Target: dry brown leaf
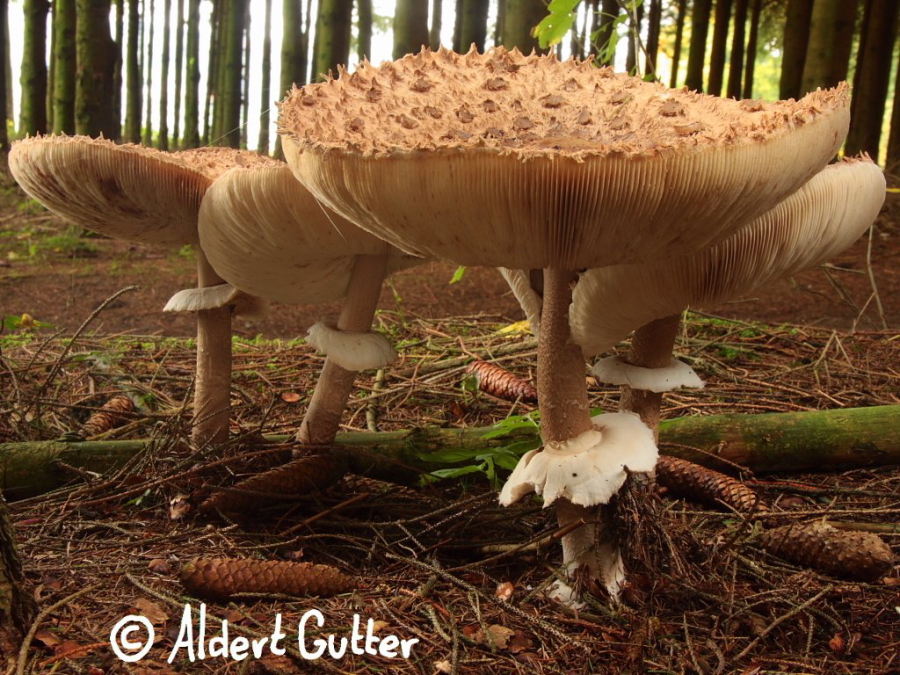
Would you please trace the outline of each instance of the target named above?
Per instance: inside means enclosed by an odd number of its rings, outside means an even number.
[[[517,629],[513,638],[508,642],[508,648],[511,654],[516,654],[533,648],[534,642],[521,631]]]
[[[435,673],[445,675],[449,675],[452,671],[452,664],[447,660],[443,660],[435,663]]]
[[[46,647],[55,650],[55,648],[62,644],[63,640],[60,636],[55,633],[48,630],[41,629],[36,632],[34,636],[34,640],[38,641]]]
[[[152,559],[148,565],[150,571],[161,574],[170,574],[172,570],[171,567],[167,561],[163,559]]]
[[[164,611],[160,605],[146,598],[139,598],[134,603],[134,607],[138,613],[142,615],[155,625],[160,625],[169,620],[170,616]]]

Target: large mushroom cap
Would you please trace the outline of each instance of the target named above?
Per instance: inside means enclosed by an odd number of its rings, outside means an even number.
[[[843,141],[849,122],[848,87],[816,92],[797,102],[739,102],[665,87],[578,61],[559,62],[554,56],[528,56],[498,48],[485,53],[424,52],[376,67],[363,63],[356,72],[294,90],[282,105],[279,123],[286,155],[298,178],[321,200],[354,222],[410,252],[448,258],[462,264],[530,268],[558,267],[578,269],[691,252],[717,242],[797,189],[828,162]]]
[[[27,193],[54,213],[83,227],[115,238],[151,244],[179,245],[197,243],[197,218],[202,197],[215,177],[232,166],[271,161],[249,152],[220,148],[207,148],[176,153],[167,153],[136,145],[118,145],[108,140],[77,136],[46,136],[27,139],[14,144],[9,156],[9,165],[14,178]]]
[[[330,302],[344,296],[357,255],[390,255],[388,273],[423,262],[402,253],[386,242],[364,231],[322,206],[308,190],[296,180],[287,164],[231,170],[216,180],[203,200],[200,215],[200,236],[202,248],[218,274],[238,288],[253,295],[277,301],[306,303]]]
[[[876,218],[885,198],[885,180],[880,168],[868,158],[844,161],[827,167],[796,192],[752,223],[717,246],[695,254],[661,262],[636,265],[619,265],[590,270],[582,275],[574,290],[570,318],[573,338],[589,356],[606,351],[634,330],[653,321],[679,312],[689,306],[700,306],[719,302],[749,292],[765,284],[824,262],[852,244]]]

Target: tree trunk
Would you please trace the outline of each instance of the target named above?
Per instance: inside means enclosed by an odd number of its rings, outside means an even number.
[[[249,96],[251,43],[250,39],[251,35],[251,25],[250,4],[249,0],[246,0],[245,7],[243,34],[243,64],[241,82],[241,107],[240,130],[240,148],[247,150],[248,144]]]
[[[306,83],[307,66],[305,32],[297,31],[296,27],[303,24],[303,15],[302,0],[283,0],[282,9],[282,40],[280,70],[280,86],[279,99],[289,92],[295,83],[300,86]],[[371,47],[372,13],[371,0],[358,0],[359,36],[359,46],[358,55],[360,59],[369,56]],[[280,136],[276,136],[275,157],[283,158]]]
[[[55,15],[53,24],[56,37],[54,85],[54,119],[53,132],[57,134],[75,134],[76,59],[76,0],[55,0]]]
[[[429,4],[423,0],[396,0],[395,11],[393,21],[393,59],[399,59],[409,53],[418,53],[423,46],[427,46],[429,42],[428,20]]]
[[[485,42],[487,34],[487,21],[490,4],[488,0],[458,0],[457,5],[457,16],[456,23],[457,29],[454,34],[454,50],[460,53],[466,53],[473,43],[481,53],[485,48]],[[500,0],[502,5],[505,0]]]
[[[170,35],[171,25],[170,21],[171,7],[171,0],[164,0],[164,27],[162,53],[159,112],[159,118],[158,149],[165,151],[169,151],[169,139],[168,118],[169,110],[168,99],[170,44]]]
[[[13,86],[14,83],[11,64],[11,48],[8,11],[6,21],[3,27],[6,46],[5,54],[3,55],[5,59],[6,95],[7,102],[6,115],[8,120],[15,120]]]
[[[541,0],[501,0],[504,4],[505,10],[501,40],[503,45],[508,49],[516,47],[526,55],[533,50],[540,50],[537,38],[532,35],[532,31],[543,19],[547,12],[546,4]]]
[[[337,65],[346,64],[350,49],[352,18],[352,0],[319,0],[319,9],[317,18],[312,79],[316,81],[322,76],[337,72]]]
[[[806,56],[801,89],[802,94],[814,91],[818,88],[831,88],[847,78],[858,6],[857,0],[815,0],[811,16],[809,40]]]
[[[0,494],[0,656],[6,656],[8,660],[3,664],[5,672],[13,672],[17,653],[22,639],[27,632],[37,609],[36,604],[31,594],[24,586],[25,579],[12,525],[7,507],[1,492]],[[7,0],[2,0],[3,12],[6,13]]]
[[[712,4],[712,0],[694,0],[691,18],[691,35],[685,84],[690,89],[699,92],[703,92],[703,74],[705,61],[706,47]]]
[[[745,33],[748,10],[748,0],[736,0],[732,45],[729,66],[729,74],[727,88],[727,97],[737,99],[741,97],[741,92],[744,58],[745,41],[746,37]]]
[[[442,16],[442,0],[432,0],[429,36],[429,46],[433,51],[437,51],[441,44]]]
[[[143,84],[141,75],[140,52],[140,23],[139,0],[128,0],[129,4],[128,27],[128,40],[126,60],[127,80],[126,105],[125,140],[131,143],[141,143]]]
[[[262,64],[260,116],[260,129],[258,141],[258,153],[265,155],[269,155],[269,143],[270,110],[273,104],[271,100],[271,82],[270,78],[271,64],[271,10],[272,0],[266,0],[265,5],[263,50],[262,57]]]
[[[181,116],[182,82],[184,63],[184,31],[185,27],[184,14],[184,0],[177,0],[175,59],[174,68],[175,72],[174,91],[174,125],[170,145],[173,150],[177,150],[181,145]]]
[[[780,99],[800,98],[804,65],[809,39],[810,22],[813,0],[788,0],[786,10],[786,19],[784,31],[784,40],[780,86]]]
[[[200,0],[188,0],[188,13],[186,29],[186,57],[184,123],[184,135],[178,147],[182,149],[198,147],[200,143],[199,122],[199,84],[200,80],[199,51],[199,8]]]
[[[651,0],[648,12],[648,34],[646,48],[646,73],[656,75],[656,67],[659,48],[659,43],[661,26],[662,8],[662,4],[661,0]]]
[[[20,134],[36,135],[46,133],[47,127],[46,99],[47,93],[46,34],[46,27],[49,4],[48,0],[24,0],[23,8],[24,16],[24,41],[20,80],[21,92]]]
[[[0,109],[3,113],[2,124],[0,130],[0,161],[6,172],[6,160],[10,147],[7,121],[5,112],[7,109],[7,90],[6,83],[7,73],[0,63]],[[8,48],[7,37],[7,33],[4,29],[8,22],[8,0],[0,0],[0,55],[4,54]]]
[[[222,84],[221,82],[222,70],[219,65],[221,51],[224,47],[223,28],[224,20],[223,0],[213,0],[213,7],[210,19],[210,43],[206,84],[206,92],[203,121],[203,130],[202,145],[207,146],[211,144],[214,139],[218,125],[217,117],[220,113],[219,96]]]
[[[116,46],[111,36],[109,22],[110,0],[77,0],[76,44],[78,68],[76,81],[75,124],[77,133],[94,137],[103,134],[107,139],[118,140],[119,126],[118,112],[113,109],[114,93],[114,77],[116,58]]]
[[[224,28],[220,34],[224,40],[220,64],[221,74],[220,79],[221,87],[217,94],[216,104],[218,127],[210,144],[239,148],[241,137],[241,97],[243,49],[243,30],[245,15],[245,0],[238,2],[223,2],[225,11],[220,20]]]
[[[721,96],[724,78],[724,71],[729,28],[732,6],[732,0],[716,0],[713,39],[710,57],[707,89],[706,93],[717,96]]]
[[[900,464],[900,405],[755,415],[732,414],[684,417],[660,422],[660,444],[662,453],[721,470],[730,461],[760,473],[786,471],[829,471]],[[537,448],[541,442],[537,427],[521,428],[497,436],[498,426],[457,429],[429,427],[386,432],[345,432],[337,434],[331,453],[351,472],[413,485],[423,473],[465,464],[464,459],[454,463],[422,459],[434,453],[458,450],[471,451],[473,456],[495,447],[504,447],[515,443]],[[0,444],[0,482],[11,499],[21,499],[49,491],[73,479],[68,467],[77,467],[97,473],[111,473],[154,442],[149,439],[123,441],[92,441],[82,442],[44,441]],[[290,435],[264,436],[264,443],[283,444],[293,439]]]
[[[620,7],[617,0],[602,0],[599,13],[595,13],[595,17],[598,21],[596,28],[592,27],[592,35],[596,35],[594,39],[593,50],[598,56],[598,64],[610,67],[614,62],[614,45],[617,37],[613,35],[616,19],[620,13]]]
[[[687,8],[687,0],[676,0],[676,28],[672,59],[672,67],[669,85],[672,88],[676,88],[678,83],[678,76],[682,52],[684,27],[686,18]]]
[[[626,71],[630,74],[639,74],[639,61],[640,39],[642,28],[644,12],[644,6],[641,4],[628,10],[629,19],[628,23],[629,27],[628,34],[628,45],[626,63]]]
[[[111,104],[116,127],[116,138],[121,139],[123,134],[122,115],[123,65],[123,51],[125,43],[125,28],[124,24],[125,8],[125,0],[114,0],[116,8],[115,21],[115,59],[113,77],[113,99]]]
[[[149,2],[149,10],[144,13],[142,27],[142,41],[146,39],[146,51],[143,71],[147,89],[146,98],[146,107],[143,132],[143,144],[148,147],[152,147],[153,143],[152,112],[154,59],[154,0],[144,0],[145,4]]]
[[[357,0],[357,58],[360,63],[371,56],[371,47],[373,24],[373,17],[372,0]]]
[[[898,60],[897,70],[895,75],[894,94],[886,161],[885,162],[885,168],[887,173],[896,174],[900,168],[900,60]]]
[[[896,0],[866,0],[864,17],[853,85],[854,95],[851,104],[851,123],[844,150],[849,156],[865,151],[877,162],[879,158],[880,138],[891,71],[892,54],[900,5]]]
[[[750,27],[747,45],[746,64],[744,75],[744,82],[742,94],[742,98],[749,99],[753,99],[753,91],[755,68],[755,64],[757,52],[760,20],[761,16],[762,0],[752,0],[751,10]]]
[[[55,88],[55,69],[56,61],[54,57],[56,50],[56,40],[55,21],[56,17],[55,4],[54,0],[50,0],[50,38],[48,72],[45,102],[46,118],[46,124],[48,131],[52,131],[54,127],[54,110],[53,99]]]

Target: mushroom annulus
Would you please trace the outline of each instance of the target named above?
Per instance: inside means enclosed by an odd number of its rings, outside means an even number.
[[[606,455],[605,442],[618,431],[595,427],[588,407],[582,350],[571,338],[568,320],[572,291],[580,270],[691,253],[716,244],[787,197],[821,169],[836,152],[849,126],[848,87],[813,93],[801,100],[753,105],[664,87],[582,62],[494,49],[484,53],[423,52],[375,67],[365,62],[352,74],[340,70],[338,78],[294,89],[280,109],[279,129],[287,159],[298,179],[323,203],[356,224],[413,254],[448,259],[458,264],[545,270],[537,371],[543,452],[554,453],[559,461],[539,460],[548,473],[583,466],[589,473],[570,478],[545,505],[554,504],[561,526],[585,521],[562,539],[566,573],[600,581],[614,597],[619,591],[622,568],[596,528],[599,486],[618,479],[599,467],[650,473],[657,455],[644,451],[649,429],[638,422],[610,452],[614,460],[593,461],[592,454]]]
[[[26,193],[54,213],[79,226],[115,238],[141,243],[179,247],[192,244],[196,255],[198,287],[212,287],[221,304],[186,304],[180,307],[197,312],[197,357],[192,436],[197,445],[224,442],[228,438],[231,371],[231,317],[234,312],[259,310],[259,304],[226,286],[210,265],[199,243],[197,228],[201,200],[212,182],[227,169],[240,165],[265,164],[274,161],[254,153],[224,148],[205,148],[169,153],[135,145],[118,145],[110,141],[79,136],[47,136],[26,139],[13,144],[9,158],[9,165],[13,176]]]

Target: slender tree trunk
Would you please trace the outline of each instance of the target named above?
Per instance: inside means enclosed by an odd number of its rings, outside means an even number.
[[[238,2],[224,2],[225,12],[221,18],[224,30],[221,34],[224,40],[221,63],[221,86],[216,104],[217,110],[221,110],[221,114],[216,116],[219,121],[218,131],[212,144],[239,148],[241,133],[240,129],[243,46],[243,28],[245,16],[245,0]]]
[[[614,63],[614,47],[615,37],[613,33],[616,18],[620,15],[620,7],[617,0],[602,0],[599,15],[599,22],[596,29],[592,29],[592,34],[596,34],[594,49],[598,56],[598,61],[601,65],[610,66]]]
[[[125,13],[125,0],[114,0],[116,8],[115,21],[115,59],[113,79],[113,88],[114,92],[112,106],[117,129],[116,137],[121,139],[123,134],[122,114],[123,76],[125,33],[124,17]]]
[[[360,62],[370,57],[373,25],[373,17],[372,0],[357,0],[357,57]]]
[[[199,85],[201,76],[199,62],[199,29],[200,17],[199,8],[200,0],[188,0],[188,13],[186,29],[186,72],[185,76],[184,135],[179,147],[183,149],[199,147],[200,142],[199,124],[200,100]]]
[[[258,153],[265,155],[269,155],[269,131],[271,100],[271,83],[270,79],[271,65],[271,10],[272,0],[266,0],[265,5],[263,50],[262,57],[261,97],[260,112],[260,129],[258,141]]]
[[[712,4],[712,0],[694,0],[691,19],[691,32],[686,79],[686,85],[690,90],[703,91],[703,73],[705,61],[706,47]]]
[[[11,61],[10,35],[8,14],[7,12],[6,22],[3,28],[6,44],[6,48],[4,56],[5,60],[6,81],[7,117],[8,120],[15,120],[14,109],[14,104],[13,85],[14,81],[12,72]]]
[[[206,85],[206,92],[203,121],[203,133],[202,142],[204,146],[209,145],[215,137],[215,130],[218,126],[217,119],[219,105],[218,98],[221,87],[221,70],[219,66],[219,56],[224,44],[222,36],[223,24],[223,0],[213,0],[213,7],[210,19],[210,44]]]
[[[678,75],[681,58],[684,28],[687,10],[687,0],[677,0],[676,31],[672,59],[672,68],[669,86],[676,89],[678,81]]]
[[[788,0],[787,4],[781,76],[780,81],[780,99],[800,98],[804,65],[809,39],[810,22],[813,0]]]
[[[891,118],[889,138],[887,148],[887,154],[885,165],[887,173],[896,174],[900,171],[900,60],[898,60],[897,70],[895,76],[893,104]]]
[[[751,10],[750,27],[747,45],[746,64],[744,75],[744,82],[742,94],[742,98],[749,99],[753,98],[753,91],[755,68],[755,64],[757,52],[760,18],[761,18],[762,0],[751,0]]]
[[[55,69],[56,61],[54,56],[56,53],[56,40],[55,21],[56,17],[55,4],[54,0],[50,0],[50,11],[51,15],[50,26],[50,40],[48,70],[48,74],[45,101],[45,107],[47,118],[46,123],[48,131],[52,131],[54,127],[54,110],[53,99],[55,91]]]
[[[864,151],[878,162],[881,132],[887,93],[891,74],[890,69],[900,3],[895,0],[866,0],[864,18],[854,79],[854,96],[851,103],[851,123],[845,146],[845,153],[851,155]]]
[[[149,2],[149,9],[143,17],[142,40],[146,40],[146,50],[145,54],[144,77],[146,84],[146,108],[143,133],[143,144],[150,148],[153,144],[152,111],[154,55],[154,0],[144,0]]]
[[[503,30],[501,37],[502,43],[507,49],[517,48],[526,54],[534,50],[540,51],[538,41],[532,34],[532,30],[542,21],[547,12],[546,4],[541,0],[501,0],[505,7]]]
[[[290,91],[294,84],[302,85],[306,83],[307,64],[305,32],[297,31],[295,27],[303,24],[303,13],[302,0],[283,0],[282,9],[282,40],[280,70],[280,98]],[[371,0],[359,0],[358,10],[359,14],[359,59],[369,56],[371,45],[372,9]],[[276,136],[275,157],[283,158],[280,136]]]
[[[488,0],[460,0],[457,4],[457,29],[454,36],[454,49],[458,52],[463,53],[468,51],[473,43],[479,51],[484,51],[487,32],[487,21],[490,4]],[[504,0],[500,0],[501,7],[505,8]]]
[[[181,145],[181,112],[182,82],[184,63],[184,32],[185,28],[184,13],[184,0],[177,0],[176,39],[175,52],[174,113],[174,123],[171,144],[172,150],[177,150]]]
[[[748,9],[748,0],[736,0],[734,23],[727,90],[727,97],[736,99],[741,97],[741,90],[744,60],[745,41],[746,37],[745,33]]]
[[[169,151],[169,140],[168,117],[169,108],[168,101],[169,75],[170,39],[171,24],[170,20],[171,8],[171,0],[164,0],[164,27],[162,53],[159,112],[159,118],[158,148],[165,151]]]
[[[245,0],[245,8],[243,32],[243,72],[241,80],[241,112],[240,135],[240,147],[247,150],[248,142],[249,98],[250,69],[250,29],[251,25],[250,6],[249,0]]]
[[[24,42],[20,81],[21,93],[20,133],[32,135],[46,133],[47,127],[46,99],[47,93],[46,27],[49,4],[48,0],[24,0],[23,10],[24,14]]]
[[[53,23],[56,36],[54,88],[54,121],[53,132],[57,134],[75,134],[76,50],[76,11],[75,0],[56,0],[55,5],[56,16]]]
[[[628,46],[626,62],[626,71],[630,74],[637,74],[639,65],[639,56],[644,10],[643,3],[628,10],[629,17]]]
[[[350,47],[352,16],[352,0],[319,0],[319,8],[316,26],[313,72],[312,80],[317,80],[321,75],[326,75],[330,72],[336,73],[337,65],[347,63]]]
[[[116,47],[110,33],[109,17],[110,11],[110,0],[77,0],[76,44],[78,68],[76,82],[75,124],[77,133],[94,137],[101,134],[112,140],[118,140],[119,126],[118,112],[113,110],[114,92],[114,76],[116,57]]]
[[[2,124],[0,130],[0,165],[3,171],[7,170],[6,156],[8,155],[10,146],[6,113],[7,109],[7,73],[5,68],[0,67],[0,109],[3,113]],[[0,56],[8,50],[7,33],[5,29],[8,23],[8,0],[0,0],[0,43]]]
[[[712,47],[710,57],[707,93],[717,96],[721,95],[723,85],[727,43],[732,5],[732,0],[716,0],[715,13],[715,18]]]
[[[408,53],[418,53],[423,46],[429,44],[428,16],[429,4],[422,0],[396,0],[395,11],[393,21],[393,59],[398,59]]]
[[[651,0],[648,12],[648,35],[646,47],[646,65],[645,69],[647,74],[656,74],[656,66],[659,48],[662,12],[662,0]]]
[[[429,36],[429,47],[436,52],[439,48],[441,43],[442,17],[442,0],[432,0]]]
[[[127,79],[126,106],[125,140],[132,143],[140,143],[141,137],[143,88],[140,59],[140,15],[139,0],[128,0],[129,5],[128,26],[128,40],[126,60]]]
[[[803,74],[801,93],[811,92],[818,88],[831,88],[847,78],[858,6],[857,0],[815,0],[811,17],[810,33]]]

